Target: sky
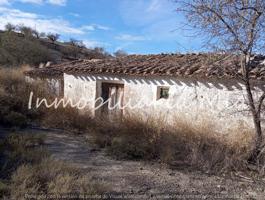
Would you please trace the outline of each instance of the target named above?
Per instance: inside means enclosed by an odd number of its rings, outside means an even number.
[[[0,29],[4,29],[5,24],[10,23],[17,25],[22,24],[33,28],[40,32],[53,33],[59,33],[61,41],[66,41],[72,38],[83,41],[86,46],[90,48],[97,47],[103,47],[108,51],[112,53],[118,50],[123,50],[131,54],[152,54],[165,53],[188,52],[195,52],[202,51],[202,46],[200,38],[193,37],[191,31],[183,27],[185,19],[181,14],[176,12],[176,3],[172,0],[0,0]]]

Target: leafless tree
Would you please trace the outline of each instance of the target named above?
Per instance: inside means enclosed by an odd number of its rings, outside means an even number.
[[[49,33],[48,35],[47,33],[47,38],[53,42],[57,41],[59,39],[60,35],[59,34],[55,34]]]
[[[251,57],[256,53],[263,53],[265,45],[265,0],[182,0],[176,0],[177,11],[185,14],[188,24],[195,30],[207,36],[207,44],[226,52],[239,55],[241,59],[240,65],[242,72],[242,77],[246,90],[249,108],[252,114],[256,135],[255,148],[252,157],[257,162],[264,146],[264,140],[261,125],[261,110],[263,102],[265,98],[265,92],[256,100],[254,97],[254,93],[250,76],[252,61]]]
[[[14,31],[15,31],[16,27],[16,26],[10,23],[7,23],[5,26],[5,30],[9,32]]]
[[[46,37],[46,33],[42,32],[39,33],[39,38],[45,38]]]
[[[32,34],[35,38],[40,39],[40,33],[36,30],[32,30]]]
[[[69,43],[71,45],[75,47],[81,48],[85,48],[85,43],[84,45],[83,41],[72,38],[70,38]]]
[[[125,51],[120,49],[121,50],[116,50],[118,51],[114,52],[114,56],[117,57],[123,57],[128,55],[126,51],[125,53]]]
[[[34,30],[32,28],[25,26],[23,24],[18,26],[18,30],[26,37],[29,37],[33,36]]]

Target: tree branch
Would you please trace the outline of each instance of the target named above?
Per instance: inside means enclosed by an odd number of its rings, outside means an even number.
[[[207,6],[204,7],[207,9],[219,18],[231,33],[235,38],[238,43],[239,43],[241,50],[244,50],[244,48],[242,48],[244,45],[244,43],[239,39],[237,34],[236,33],[233,29],[220,14],[213,9]]]
[[[265,100],[265,90],[260,98],[259,98],[257,110],[257,113],[260,117],[261,109],[262,105],[264,100]]]
[[[263,14],[261,12],[256,9],[258,8],[252,7],[248,6],[250,7],[243,7],[238,9],[241,10],[254,10],[257,14],[261,15],[259,14]]]

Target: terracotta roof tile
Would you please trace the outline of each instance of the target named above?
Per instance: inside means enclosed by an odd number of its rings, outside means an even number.
[[[240,78],[241,73],[239,56],[225,54],[203,53],[196,54],[169,54],[147,55],[131,55],[119,58],[114,58],[91,60],[78,60],[59,64],[48,67],[27,72],[28,75],[33,76],[61,76],[65,73],[75,74],[90,73],[102,73],[117,74],[140,75],[138,76],[159,75],[188,77],[219,78]],[[259,80],[265,80],[265,56],[260,55],[252,56],[252,61],[251,78]]]

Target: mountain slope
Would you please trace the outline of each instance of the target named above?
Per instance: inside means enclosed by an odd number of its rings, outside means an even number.
[[[109,54],[102,48],[97,47],[93,49],[89,49],[84,46],[80,46],[72,42],[64,42],[52,41],[47,38],[38,38],[31,35],[28,36],[23,34],[12,31],[0,31],[0,65],[5,66],[18,66],[23,64],[27,64],[35,66],[39,65],[40,63],[44,63],[50,61],[54,63],[58,63],[64,61],[79,59],[98,59],[102,58],[111,57],[111,55]]]

